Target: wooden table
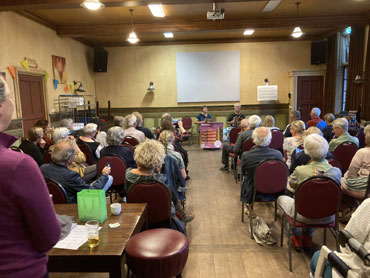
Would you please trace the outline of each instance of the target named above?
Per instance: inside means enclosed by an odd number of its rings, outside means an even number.
[[[122,204],[122,213],[118,216],[114,216],[110,213],[110,209],[107,205],[107,211],[108,217],[106,221],[99,225],[103,228],[99,231],[99,246],[90,250],[88,246],[87,242],[77,250],[72,250],[58,249],[54,248],[48,252],[49,259],[48,268],[48,272],[109,272],[110,278],[119,278],[124,277],[125,273],[124,269],[125,259],[124,252],[126,244],[130,237],[136,233],[140,232],[142,227],[146,220],[147,214],[147,204]],[[84,224],[78,222],[78,210],[76,204],[63,205],[54,205],[57,214],[64,215],[75,216],[77,224]],[[112,229],[107,225],[118,222],[120,227]]]

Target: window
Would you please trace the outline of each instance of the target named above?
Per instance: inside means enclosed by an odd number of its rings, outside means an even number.
[[[346,97],[347,81],[348,69],[348,65],[346,64],[344,65],[343,66],[343,84],[342,89],[343,87],[342,94],[342,111],[345,111]]]
[[[340,55],[341,59],[341,65],[343,74],[342,91],[341,106],[343,112],[345,109],[346,99],[347,81],[348,69],[349,51],[350,39],[351,29],[352,28],[348,27],[341,32],[341,43],[342,41],[341,47],[341,51]]]

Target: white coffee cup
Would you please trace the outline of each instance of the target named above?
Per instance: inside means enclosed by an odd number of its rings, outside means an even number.
[[[113,203],[113,205],[112,203],[110,207],[111,209],[111,213],[114,215],[119,215],[121,212],[121,204],[119,203]]]

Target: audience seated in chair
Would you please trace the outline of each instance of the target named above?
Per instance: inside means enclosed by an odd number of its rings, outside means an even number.
[[[74,134],[73,123],[73,119],[69,118],[65,118],[60,121],[60,127],[66,127],[69,131],[69,135],[71,135],[76,136],[75,132]]]
[[[94,163],[97,163],[97,161],[100,157],[100,151],[102,147],[99,142],[98,142],[94,139],[97,133],[97,125],[94,123],[90,123],[86,125],[85,125],[83,129],[83,135],[81,136],[77,139],[77,144],[84,144],[88,145],[91,150],[93,155],[92,159]]]
[[[142,126],[143,122],[143,118],[141,114],[137,111],[132,113],[136,116],[137,122],[136,129],[144,133],[145,137],[149,139],[155,139],[155,138],[152,132],[147,128]]]
[[[323,136],[329,143],[333,137],[333,121],[335,120],[335,116],[331,113],[328,113],[324,115],[324,119],[326,123],[326,127],[322,129]]]
[[[283,161],[283,157],[281,153],[277,150],[272,149],[268,147],[271,141],[271,132],[268,128],[264,127],[258,127],[253,131],[252,135],[253,141],[255,145],[252,149],[243,153],[241,159],[241,166],[242,174],[245,178],[242,184],[241,193],[240,198],[242,202],[249,204],[251,203],[253,197],[254,187],[254,176],[255,170],[261,161],[268,159],[278,159]]]
[[[296,110],[292,111],[291,110],[290,117],[290,122],[286,127],[284,131],[283,130],[284,137],[292,137],[292,135],[290,131],[291,123],[297,120],[301,120],[301,115],[300,111]]]
[[[283,146],[284,158],[286,162],[288,167],[290,167],[291,163],[291,157],[293,153],[296,149],[299,146],[303,144],[303,134],[305,129],[305,125],[303,121],[299,120],[295,120],[297,121],[292,122],[290,127],[290,131],[292,135],[292,137],[288,137],[284,139]]]
[[[118,126],[123,128],[124,121],[124,117],[120,116],[114,116],[113,122],[114,124],[114,126]]]
[[[74,143],[76,154],[72,163],[68,168],[69,169],[78,173],[85,181],[89,181],[97,176],[96,164],[90,165],[86,164],[86,157],[85,155],[80,149],[75,141],[75,138],[71,135],[69,135],[69,130],[64,127],[60,127],[53,130],[53,141],[56,143],[63,139],[70,139],[75,142]],[[50,155],[55,145],[51,145],[49,149]]]
[[[160,170],[164,161],[165,155],[165,150],[162,144],[154,140],[148,140],[140,144],[139,144],[135,150],[134,157],[137,165],[137,169],[129,168],[126,170],[126,174],[125,191],[128,192],[133,184],[142,181],[154,179],[166,184],[167,175],[160,174]],[[172,193],[172,201],[177,214],[180,220],[186,223],[192,220],[194,216],[191,214],[186,214],[182,207],[177,195]],[[172,192],[172,187],[168,189]]]
[[[95,118],[92,118],[90,123],[95,123],[97,126],[97,133],[95,137],[95,140],[100,143],[100,145],[102,148],[108,146],[107,139],[107,135],[105,131],[103,131],[103,123],[101,119],[97,117],[93,117]]]
[[[108,146],[102,149],[100,153],[101,157],[112,155],[117,155],[121,157],[125,161],[127,168],[136,168],[136,164],[134,160],[134,153],[128,148],[124,147],[120,145],[122,142],[125,136],[124,131],[121,127],[115,126],[110,128],[109,128],[107,132],[107,140]]]
[[[358,148],[359,144],[359,140],[356,137],[349,135],[348,130],[348,120],[345,118],[339,118],[335,120],[334,120],[332,126],[333,124],[333,132],[336,136],[330,141],[329,146],[329,150],[330,152],[334,152],[335,148],[341,144],[342,143],[347,142],[351,142],[357,145]]]
[[[101,175],[97,180],[90,184],[88,184],[81,178],[79,174],[73,171],[68,169],[68,168],[72,163],[76,154],[75,142],[70,139],[63,139],[56,143],[52,152],[52,159],[53,163],[47,164],[42,165],[41,170],[45,178],[53,179],[61,184],[65,189],[67,193],[68,203],[77,203],[77,193],[84,189],[104,189],[106,192],[110,187],[112,185],[113,179],[110,175],[110,168],[106,167],[103,169]]]
[[[279,128],[275,126],[275,120],[273,116],[271,115],[266,115],[264,119],[264,126],[270,129],[271,130],[280,130]]]
[[[125,130],[125,136],[129,136],[133,137],[140,143],[145,141],[146,139],[145,134],[141,131],[136,129],[137,123],[137,119],[133,112],[132,114],[127,115],[124,119],[124,124],[123,126]]]
[[[289,175],[293,173],[297,166],[306,165],[311,160],[310,156],[305,153],[304,149],[300,151],[297,147],[296,152],[292,157],[291,164],[289,171]],[[322,133],[320,129],[316,127],[309,127],[304,133],[303,139],[304,141],[304,138],[311,134],[317,134],[321,136],[322,136]],[[335,157],[329,151],[326,156],[327,160],[331,159],[335,159]]]
[[[0,206],[1,235],[0,238],[0,277],[6,278],[47,277],[47,252],[58,242],[61,232],[61,226],[57,219],[49,193],[39,168],[35,162],[30,156],[8,149],[18,139],[5,133],[11,121],[14,110],[14,103],[11,97],[11,91],[0,74],[0,177],[1,183]]]
[[[227,123],[229,125],[235,127],[239,126],[242,119],[245,119],[245,115],[244,114],[240,112],[241,106],[241,104],[239,103],[235,103],[234,105],[234,109],[235,111],[228,116]]]
[[[252,115],[247,119],[243,119],[241,122],[241,126],[242,130],[240,134],[239,134],[236,142],[234,146],[232,146],[228,144],[224,144],[222,150],[222,163],[225,166],[219,169],[228,171],[228,160],[229,152],[231,152],[237,155],[240,155],[243,151],[243,146],[246,141],[252,137],[252,134],[255,129],[259,126],[261,122],[261,118],[260,117],[256,115]]]
[[[47,149],[53,144],[51,137],[52,133],[52,130],[49,125],[49,121],[44,119],[43,120],[39,120],[35,123],[34,127],[41,127],[43,130],[43,135],[42,139],[46,142],[45,145],[44,149],[48,150]]]
[[[46,142],[42,139],[43,133],[43,129],[40,127],[34,127],[28,130],[28,138],[22,138],[22,142],[19,147],[23,152],[24,153],[30,155],[37,163],[40,167],[43,163],[43,155],[44,149]]]
[[[347,172],[344,175],[341,181],[341,186],[344,193],[358,199],[364,199],[366,191],[368,182],[368,178],[370,173],[370,124],[364,128],[366,147],[358,150],[352,160]]]
[[[317,134],[312,134],[305,137],[304,146],[305,153],[312,159],[307,165],[298,166],[290,177],[289,175],[288,184],[288,189],[293,192],[298,185],[307,179],[313,177],[329,177],[339,184],[340,184],[341,172],[338,168],[332,167],[325,158],[328,151],[328,143],[323,137]],[[293,231],[294,235],[291,239],[293,247],[300,250],[304,247],[310,247],[312,243],[312,237],[313,229],[308,229],[303,231],[304,233],[303,237],[297,230]],[[294,204],[294,199],[287,196],[280,196],[278,199],[278,206],[286,212],[290,217],[294,217],[294,213],[295,209]],[[314,219],[316,220],[309,219],[298,214],[296,219],[300,222],[308,224],[325,224],[330,223],[333,221],[332,217],[327,219]]]
[[[310,113],[311,121],[310,119],[307,123],[308,127],[317,126],[322,130],[322,129],[326,127],[326,123],[320,118],[321,110],[317,107],[313,107]]]
[[[180,168],[181,173],[183,178],[186,179],[187,175],[185,169],[185,165],[182,157],[180,153],[174,150],[174,147],[172,143],[174,142],[175,138],[172,132],[168,130],[163,130],[165,131],[162,131],[158,139],[160,143],[164,146],[166,154],[176,159]]]
[[[347,231],[368,251],[370,250],[370,231],[369,227],[370,219],[370,199],[367,199],[359,206],[353,214],[345,229]],[[361,276],[360,272],[364,271],[364,263],[346,244],[346,247],[341,247],[341,252],[334,251],[335,254],[355,273],[356,277],[369,277],[367,276]],[[332,277],[337,278],[341,277],[336,270],[332,268],[331,264],[328,262],[324,271],[324,278]],[[317,251],[312,257],[310,266],[311,268],[311,272],[314,276],[316,268],[320,251]]]

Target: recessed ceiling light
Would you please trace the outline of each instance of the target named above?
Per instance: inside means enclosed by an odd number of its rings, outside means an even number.
[[[100,2],[98,1],[100,0],[86,0],[80,5],[83,7],[90,10],[97,10],[105,7],[105,5]]]
[[[254,29],[246,29],[243,34],[244,35],[252,35],[254,33]]]
[[[163,33],[165,38],[173,38],[174,37],[172,32],[167,32]]]
[[[148,6],[151,11],[153,15],[153,16],[158,17],[164,17],[165,15],[161,4],[152,4],[148,5]]]

